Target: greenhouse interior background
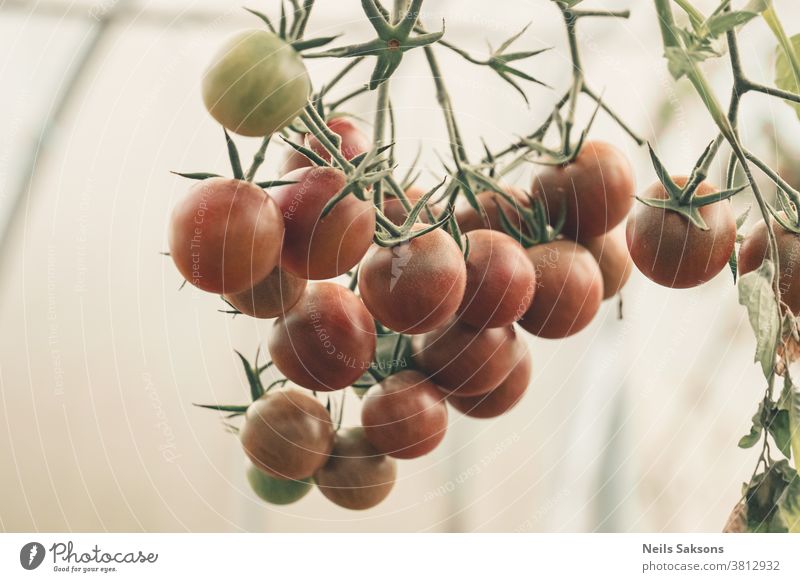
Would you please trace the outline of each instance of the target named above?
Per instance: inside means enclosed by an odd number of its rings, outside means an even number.
[[[206,64],[226,36],[261,23],[234,3],[208,0],[0,0],[0,112],[0,433],[0,530],[8,531],[268,531],[537,532],[720,531],[753,469],[757,453],[736,448],[763,390],[763,379],[753,361],[754,340],[728,271],[701,288],[672,293],[635,274],[619,302],[606,301],[598,318],[579,335],[559,342],[530,338],[535,374],[524,401],[508,415],[484,422],[452,412],[444,445],[424,458],[401,463],[394,492],[382,505],[362,513],[334,507],[317,491],[293,506],[271,507],[258,500],[246,484],[242,449],[215,414],[192,404],[244,402],[249,389],[234,349],[252,357],[265,342],[270,323],[220,314],[220,299],[181,285],[181,278],[164,252],[170,208],[189,185],[170,171],[229,171],[222,131],[204,110],[198,86]],[[564,30],[557,9],[547,0],[426,0],[422,17],[431,29],[445,19],[448,39],[478,55],[532,23],[517,43],[526,49],[554,47],[523,66],[552,88],[527,84],[530,106],[491,73],[442,50],[443,70],[471,152],[481,152],[481,137],[494,146],[507,143],[540,124],[571,75]],[[586,6],[632,10],[629,20],[599,19],[580,24],[586,77],[676,172],[688,172],[716,131],[688,83],[674,84],[667,71],[652,2],[587,0]],[[422,142],[423,184],[437,184],[438,153],[447,153],[447,136],[423,56],[410,52],[392,82],[400,172],[409,166]],[[800,178],[795,113],[781,103],[754,95],[744,103],[742,133],[760,154]],[[370,31],[357,0],[320,0],[309,30],[315,35],[345,33],[350,40],[367,40]],[[754,80],[771,81],[776,42],[760,21],[741,35],[744,65]],[[648,154],[601,112],[590,134],[618,145],[634,163],[639,190],[656,180]],[[715,89],[727,100],[730,80],[722,59],[706,65]],[[775,0],[791,35],[800,19],[800,4]],[[375,113],[374,93],[353,101],[349,111],[367,120]],[[309,63],[314,83],[322,83],[337,68],[321,60]],[[260,175],[274,179],[283,153],[278,145]],[[343,93],[365,83],[370,67],[362,67],[340,89]],[[536,168],[529,164],[509,180],[526,189]],[[277,14],[277,0],[253,0],[247,6]],[[244,156],[253,155],[258,139],[236,138]],[[350,399],[345,423],[358,419],[358,402]],[[592,103],[581,102],[581,121],[592,115]],[[714,0],[695,1],[706,12],[717,6]],[[747,199],[735,201],[737,215],[747,207]],[[721,182],[720,167],[713,168],[712,181]]]

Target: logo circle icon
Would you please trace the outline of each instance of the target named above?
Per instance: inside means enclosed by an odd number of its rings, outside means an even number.
[[[44,547],[41,543],[35,542],[29,542],[23,546],[20,552],[20,562],[23,568],[27,570],[33,570],[40,566],[44,559],[46,552]]]

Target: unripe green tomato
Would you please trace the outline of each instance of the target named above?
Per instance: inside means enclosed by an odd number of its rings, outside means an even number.
[[[211,115],[228,130],[244,136],[263,136],[274,133],[286,127],[299,115],[306,104],[311,88],[309,76],[301,57],[291,46],[271,32],[259,30],[247,30],[236,35],[227,41],[214,58],[203,79],[202,92],[205,105]]]
[[[266,474],[248,460],[246,470],[247,479],[252,489],[262,500],[275,505],[288,505],[301,499],[312,489],[311,479],[297,480],[285,480],[276,478]]]

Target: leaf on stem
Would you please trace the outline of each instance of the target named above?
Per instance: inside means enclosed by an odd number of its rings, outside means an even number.
[[[775,361],[775,354],[781,323],[777,304],[772,286],[774,274],[774,264],[769,260],[765,260],[760,268],[741,277],[738,284],[739,294],[739,303],[747,308],[750,323],[757,341],[755,361],[760,363],[765,377],[769,378],[773,372]]]
[[[779,47],[777,57],[775,69],[775,81],[778,88],[797,94],[800,93],[800,78],[797,76],[793,66],[785,51]],[[790,37],[790,42],[794,50],[795,54],[800,54],[800,34]],[[785,102],[793,107],[800,118],[800,104],[787,101]]]

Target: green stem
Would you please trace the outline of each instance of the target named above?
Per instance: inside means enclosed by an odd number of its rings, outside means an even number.
[[[265,160],[265,154],[273,134],[271,134],[264,137],[260,147],[254,156],[253,161],[247,172],[245,179],[250,182],[252,182],[258,169],[262,165]]]
[[[581,62],[579,49],[577,41],[576,28],[577,18],[574,13],[564,5],[559,3],[566,27],[568,39],[569,48],[573,71],[573,81],[571,87],[567,115],[564,121],[564,132],[562,138],[563,142],[562,153],[569,156],[570,150],[571,133],[574,125],[577,108],[577,104],[578,98],[584,86],[584,77]]]
[[[433,50],[430,46],[426,46],[424,50],[435,86],[437,99],[444,116],[448,133],[452,155],[458,166],[467,161],[466,151],[461,136],[453,110],[452,103],[441,73],[438,63]]]
[[[313,105],[308,105],[301,115],[301,119],[306,125],[309,130],[317,139],[322,146],[331,156],[346,172],[352,171],[353,167],[343,156],[340,149],[336,144],[337,140],[329,135],[330,131],[327,127],[323,120],[320,124],[319,115]]]
[[[703,24],[707,18],[687,0],[674,0],[677,5],[688,15],[692,25],[696,28]]]

